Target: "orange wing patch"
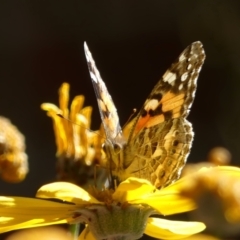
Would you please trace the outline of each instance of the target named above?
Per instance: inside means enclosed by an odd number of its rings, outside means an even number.
[[[184,104],[185,96],[185,94],[183,93],[176,95],[173,93],[169,92],[165,94],[160,102],[162,105],[162,110],[163,112],[167,112],[171,111],[172,113],[172,118],[176,118],[180,116],[181,114],[182,105]]]
[[[163,114],[157,115],[159,116],[151,117],[150,114],[145,115],[147,116],[142,117],[139,119],[135,128],[134,134],[137,134],[140,130],[144,128],[148,128],[152,126],[156,125],[165,121],[165,118]]]
[[[169,91],[164,95],[160,101],[156,99],[151,99],[146,101],[144,109],[145,111],[139,119],[136,125],[134,134],[138,133],[141,129],[151,127],[161,123],[165,121],[170,117],[172,118],[176,118],[180,116],[183,103],[184,103],[185,94],[183,93],[177,95]]]

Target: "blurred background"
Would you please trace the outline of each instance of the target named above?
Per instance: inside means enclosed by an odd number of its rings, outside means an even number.
[[[25,136],[30,171],[25,180],[18,184],[12,184],[0,181],[0,195],[33,196],[40,186],[55,180],[56,148],[51,119],[47,117],[45,112],[40,109],[40,104],[44,102],[50,102],[58,104],[58,89],[63,81],[68,81],[71,86],[71,97],[82,93],[86,98],[85,105],[93,105],[92,129],[97,130],[101,124],[95,96],[89,74],[83,50],[83,41],[87,42],[103,78],[117,106],[122,126],[126,122],[132,112],[133,107],[139,109],[154,86],[165,71],[184,49],[188,45],[194,41],[201,41],[204,46],[207,58],[200,75],[195,101],[188,119],[192,122],[195,133],[195,137],[191,153],[187,162],[198,162],[204,160],[209,150],[217,146],[223,146],[232,153],[232,165],[240,165],[240,5],[240,1],[228,0],[143,0],[133,1],[125,0],[108,1],[104,0],[88,1],[74,0],[70,1],[54,0],[49,1],[41,0],[10,1],[2,0],[0,6],[0,114],[10,119]]]

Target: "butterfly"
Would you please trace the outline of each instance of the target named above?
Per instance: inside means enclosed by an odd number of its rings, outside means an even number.
[[[120,125],[117,110],[109,93],[104,82],[101,77],[91,53],[86,43],[84,43],[84,48],[90,74],[96,95],[106,139],[104,145],[104,150],[106,157],[106,161],[103,165],[109,170],[111,186],[115,186],[129,177],[136,177],[149,180],[152,184],[158,188],[163,188],[175,181],[180,177],[181,171],[185,164],[191,148],[194,134],[191,123],[186,120],[195,96],[197,81],[198,76],[205,59],[205,53],[201,42],[197,41],[188,46],[164,74],[153,89],[138,113],[126,126],[123,130]]]

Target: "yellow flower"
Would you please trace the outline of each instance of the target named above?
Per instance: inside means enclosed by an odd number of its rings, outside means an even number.
[[[191,174],[191,180],[183,186],[181,191],[183,195],[192,199],[197,203],[198,207],[196,211],[192,212],[188,215],[190,219],[197,219],[204,222],[208,228],[208,232],[215,236],[221,237],[224,239],[228,238],[234,235],[239,234],[240,212],[240,194],[239,190],[240,182],[240,177],[239,168],[234,167],[230,166],[225,166],[220,172],[217,167],[207,168],[202,168],[198,174]]]
[[[220,238],[214,237],[210,235],[202,234],[198,234],[188,237],[185,239],[183,240],[221,240]]]
[[[5,232],[10,230],[64,223],[74,224],[75,223],[84,223],[86,227],[79,237],[79,240],[83,239],[87,240],[96,239],[128,239],[130,240],[139,239],[144,233],[153,237],[160,239],[181,239],[201,231],[205,229],[205,225],[200,222],[193,222],[171,221],[164,219],[153,217],[152,216],[160,215],[164,216],[193,210],[196,206],[194,202],[189,198],[181,195],[179,191],[185,183],[189,181],[189,176],[163,189],[158,190],[147,180],[135,178],[129,178],[123,182],[114,190],[105,189],[100,191],[93,188],[88,192],[73,184],[65,182],[55,182],[41,187],[35,197],[47,199],[58,199],[64,201],[63,203],[40,199],[16,197],[0,197],[1,214],[0,221],[0,232]]]
[[[184,175],[190,174],[199,170],[204,167],[205,167],[224,166],[229,165],[231,161],[231,154],[226,148],[220,147],[214,147],[214,148],[210,150],[205,161],[203,161],[196,163],[187,163],[187,164],[183,169],[181,176],[186,176]]]
[[[58,159],[57,164],[57,179],[59,180],[70,181],[82,186],[94,180],[94,165],[98,164],[101,157],[101,138],[99,133],[90,130],[92,107],[88,106],[83,108],[84,99],[84,95],[79,95],[74,98],[69,109],[68,110],[69,98],[69,89],[70,87],[68,83],[63,83],[59,90],[59,107],[50,103],[44,103],[40,106],[43,110],[47,111],[47,115],[52,118],[53,122],[55,136],[57,149],[57,153],[56,154]]]
[[[6,118],[0,116],[0,173],[2,179],[8,182],[15,183],[20,182],[25,179],[28,172],[28,157],[25,151],[26,146],[25,145],[25,139],[22,133]]]

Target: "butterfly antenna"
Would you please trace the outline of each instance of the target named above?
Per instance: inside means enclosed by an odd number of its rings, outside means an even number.
[[[61,118],[73,124],[74,125],[79,126],[83,126],[83,125],[77,123],[72,121],[72,120],[63,116],[62,114],[58,113],[56,115]],[[93,133],[98,135],[104,139],[105,139],[105,137],[99,133],[98,133],[95,131],[88,128],[84,126],[85,128],[87,130]]]
[[[124,129],[129,122],[131,122],[131,121],[136,113],[137,111],[137,110],[135,107],[132,111],[132,112],[128,119],[124,125],[122,129]]]

